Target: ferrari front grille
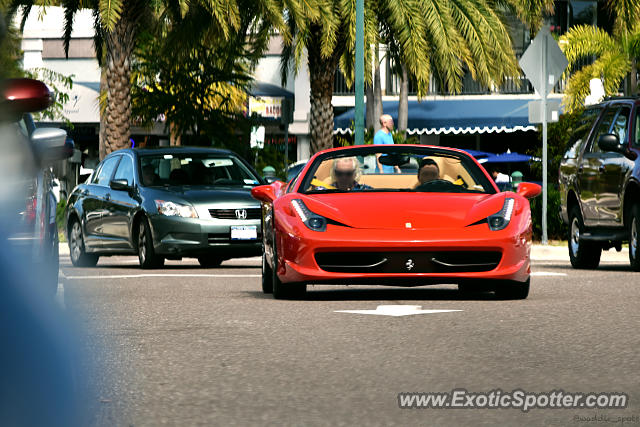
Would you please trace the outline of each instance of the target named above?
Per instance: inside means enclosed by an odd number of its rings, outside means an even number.
[[[472,272],[485,272],[495,269],[501,261],[501,253],[497,251],[413,251],[407,252],[381,251],[379,252],[323,252],[315,254],[315,259],[319,267],[323,270],[330,272],[357,273],[449,273]]]

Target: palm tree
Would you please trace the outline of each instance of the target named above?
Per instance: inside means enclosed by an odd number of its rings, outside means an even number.
[[[542,24],[544,15],[552,13],[554,5],[554,0],[510,0],[506,1],[498,1],[489,5],[500,17],[503,21],[505,11],[518,17],[529,29],[534,34],[539,29]],[[408,84],[410,76],[406,66],[402,63],[402,59],[400,53],[400,47],[390,32],[386,33],[385,41],[389,47],[389,53],[394,66],[391,71],[398,76],[399,86],[398,122],[397,126],[399,131],[406,131],[408,122]],[[464,28],[465,21],[458,18],[455,24],[461,26],[458,28]],[[439,69],[436,63],[431,64],[432,69]],[[452,0],[453,5],[462,3],[458,0]],[[470,37],[478,37],[471,33]],[[483,18],[476,15],[475,18]],[[486,79],[480,79],[480,81],[486,81]],[[474,42],[469,40],[468,43]]]
[[[614,17],[614,27],[613,34],[609,34],[603,29],[588,25],[581,25],[571,28],[566,34],[561,37],[560,45],[569,62],[568,72],[572,73],[568,80],[563,103],[569,112],[583,107],[585,98],[590,94],[590,80],[594,78],[602,79],[606,95],[611,96],[619,92],[622,81],[627,80],[624,89],[625,96],[638,93],[637,74],[637,61],[640,56],[640,3],[632,0],[617,1],[609,0],[605,3]],[[592,63],[582,66],[584,60],[594,59]]]
[[[82,8],[93,9],[95,36],[94,43],[98,60],[102,60],[104,48],[104,68],[106,87],[106,107],[101,117],[101,134],[104,130],[106,154],[129,146],[131,115],[131,68],[133,55],[141,29],[151,24],[156,16],[186,25],[175,34],[183,36],[182,43],[201,38],[208,34],[220,34],[227,37],[239,28],[240,22],[240,9],[236,0],[228,0],[213,2],[206,1],[168,0],[152,2],[141,0],[60,0],[59,4],[64,8],[65,14],[64,44],[67,54],[71,36],[74,14]],[[53,3],[49,0],[12,0],[8,15],[13,16],[22,5],[23,24],[33,6],[46,6]],[[266,19],[283,20],[272,3],[264,7]],[[176,53],[182,52],[177,48]],[[177,47],[181,43],[176,41]]]
[[[464,72],[468,69],[474,79],[487,85],[498,84],[506,77],[519,74],[510,38],[497,1],[491,0],[365,0],[365,46],[376,46],[382,39],[380,29],[397,42],[399,61],[415,80],[419,97],[426,94],[430,77],[433,73],[442,87],[453,93],[461,92]],[[311,84],[311,109],[310,113],[311,151],[315,152],[332,146],[333,112],[331,101],[334,77],[338,64],[349,83],[353,81],[353,67],[355,40],[355,0],[316,0],[315,4],[299,13],[288,14],[288,23],[292,37],[291,42],[283,51],[282,68],[284,78],[293,57],[297,69],[306,48]],[[365,49],[365,67],[371,67],[371,49]],[[509,0],[499,4],[507,6],[522,0]],[[535,0],[536,4],[547,4],[548,0]],[[372,71],[366,68],[365,75],[370,76]]]

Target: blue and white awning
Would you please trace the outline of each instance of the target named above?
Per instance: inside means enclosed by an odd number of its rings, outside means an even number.
[[[532,99],[502,99],[480,98],[478,99],[457,99],[409,101],[408,110],[408,121],[407,132],[412,135],[429,134],[461,134],[494,133],[537,130],[537,127],[530,124],[528,118],[528,103]],[[351,109],[334,119],[334,133],[351,133],[352,124],[355,119],[355,110]],[[392,116],[397,124],[398,101],[384,101],[383,106],[384,113]]]

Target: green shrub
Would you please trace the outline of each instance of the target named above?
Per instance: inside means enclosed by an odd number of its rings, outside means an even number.
[[[562,114],[557,122],[549,123],[547,135],[548,157],[547,179],[548,185],[547,216],[547,233],[549,239],[566,239],[567,235],[566,226],[562,221],[559,214],[560,210],[560,195],[557,187],[558,183],[558,170],[563,156],[571,144],[570,139],[579,123],[579,118],[583,111],[577,111],[571,114]],[[531,205],[534,239],[540,241],[542,234],[542,195],[531,200]],[[538,125],[538,144],[525,152],[537,158],[542,158],[542,127]],[[542,181],[542,162],[532,162],[531,171],[539,181]]]
[[[566,239],[567,235],[567,231],[566,226],[559,215],[561,202],[560,201],[560,194],[556,186],[549,182],[548,188],[547,211],[547,229],[548,239],[553,240],[559,240]],[[534,240],[541,240],[542,234],[542,195],[530,200]]]
[[[56,208],[56,221],[57,227],[59,232],[64,232],[65,228],[65,218],[66,200],[62,199],[57,205]]]

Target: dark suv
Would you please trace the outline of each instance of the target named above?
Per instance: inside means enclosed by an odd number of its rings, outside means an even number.
[[[602,249],[615,248],[620,251],[622,243],[629,242],[629,256],[632,269],[640,272],[640,255],[638,251],[638,234],[640,226],[640,122],[640,98],[614,98],[586,108],[570,141],[570,147],[562,159],[559,171],[559,186],[561,201],[561,217],[569,227],[568,244],[571,263],[574,268],[596,268],[599,263]]]

